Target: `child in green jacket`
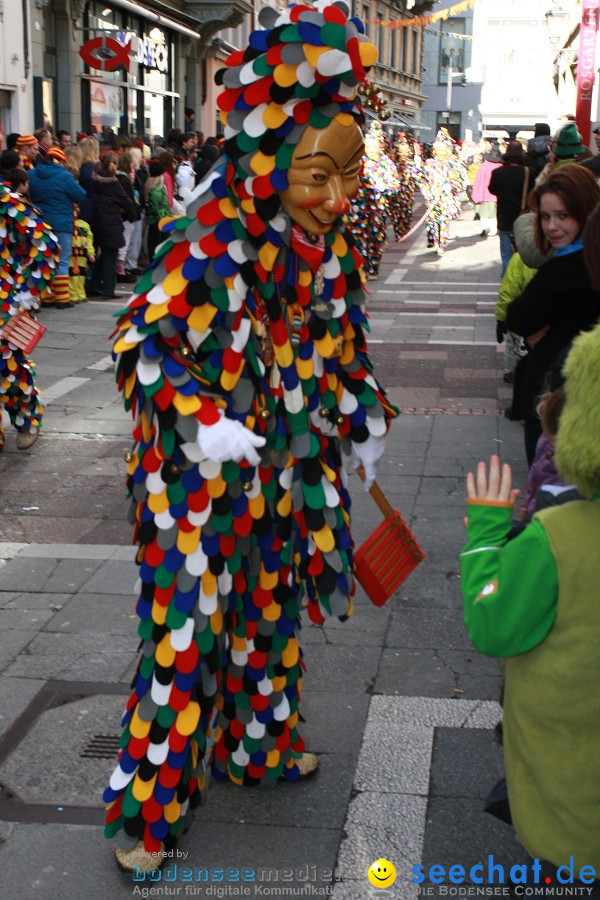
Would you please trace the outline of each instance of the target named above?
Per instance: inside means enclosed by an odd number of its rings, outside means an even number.
[[[578,336],[564,366],[566,398],[556,438],[556,465],[565,482],[572,482],[585,498],[536,512],[530,525],[517,537],[507,542],[517,491],[512,490],[510,465],[501,467],[497,455],[490,460],[489,482],[484,462],[479,463],[476,475],[467,475],[468,517],[468,541],[461,554],[461,582],[466,626],[472,643],[486,655],[504,658],[504,757],[511,814],[518,838],[531,856],[555,866],[572,866],[574,878],[589,884],[600,875],[600,553],[600,410],[597,387],[600,382],[600,325],[592,331]]]

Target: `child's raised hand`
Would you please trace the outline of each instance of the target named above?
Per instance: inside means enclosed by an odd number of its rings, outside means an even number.
[[[500,470],[500,461],[498,455],[492,455],[490,459],[489,480],[487,476],[486,463],[482,461],[478,464],[476,476],[469,472],[466,479],[467,499],[472,500],[482,500],[492,503],[502,503],[513,504],[520,493],[518,489],[512,489],[512,474],[510,465],[505,462]]]

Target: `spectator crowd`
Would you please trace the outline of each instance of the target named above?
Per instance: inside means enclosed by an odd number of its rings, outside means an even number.
[[[0,156],[0,179],[13,191],[25,196],[41,214],[57,236],[60,247],[60,260],[51,286],[40,305],[66,309],[87,299],[117,299],[116,283],[134,283],[160,241],[158,223],[162,218],[182,213],[184,200],[209,170],[221,153],[220,140],[191,130],[186,132],[176,128],[168,132],[166,139],[156,136],[151,144],[141,138],[118,136],[108,129],[90,136],[80,131],[74,137],[63,129],[55,134],[41,127],[32,134],[9,134]]]

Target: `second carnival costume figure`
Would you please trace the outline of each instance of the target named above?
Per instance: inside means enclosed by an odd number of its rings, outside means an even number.
[[[5,409],[12,424],[17,431],[17,448],[25,451],[35,443],[41,426],[43,411],[38,390],[35,385],[35,364],[26,353],[3,335],[3,330],[14,315],[22,310],[28,310],[30,315],[39,308],[41,299],[47,292],[54,277],[59,257],[58,240],[38,210],[25,198],[11,191],[8,185],[0,180],[0,452],[4,446],[4,434],[1,424],[1,410]]]
[[[365,152],[359,190],[352,203],[348,218],[349,225],[364,263],[365,271],[369,280],[377,279],[384,249],[387,243],[387,220],[390,213],[393,195],[399,190],[399,184],[396,167],[386,152],[383,130],[380,122],[373,122],[365,138]]]
[[[118,383],[135,420],[133,450],[128,456],[128,478],[140,569],[138,609],[141,657],[123,724],[122,750],[105,796],[108,807],[106,835],[118,835],[117,861],[124,869],[151,868],[182,832],[204,785],[206,764],[214,777],[249,786],[296,778],[317,768],[298,731],[302,659],[298,638],[302,605],[316,624],[331,614],[345,620],[352,612],[353,548],[343,451],[363,463],[369,484],[382,454],[390,419],[397,414],[374,377],[366,351],[361,261],[343,219],[358,185],[363,145],[357,88],[377,54],[342,2],[278,10],[264,7],[247,49],[234,52],[217,78],[224,88],[218,101],[225,130],[225,152],[192,194],[184,216],[161,221],[162,242],[119,321],[116,345]]]
[[[421,189],[429,209],[426,221],[428,247],[436,247],[439,254],[445,251],[449,238],[450,222],[461,214],[460,192],[466,189],[468,181],[464,167],[454,152],[454,144],[446,128],[440,128],[433,145],[433,156],[424,164]]]

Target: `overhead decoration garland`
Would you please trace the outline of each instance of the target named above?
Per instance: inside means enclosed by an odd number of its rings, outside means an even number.
[[[460,0],[462,1],[448,8],[436,12],[426,16],[421,16],[392,20],[375,19],[365,20],[365,24],[369,24],[382,25],[389,28],[419,27],[423,28],[440,21],[444,21],[466,12],[470,9],[473,9],[477,0]]]

